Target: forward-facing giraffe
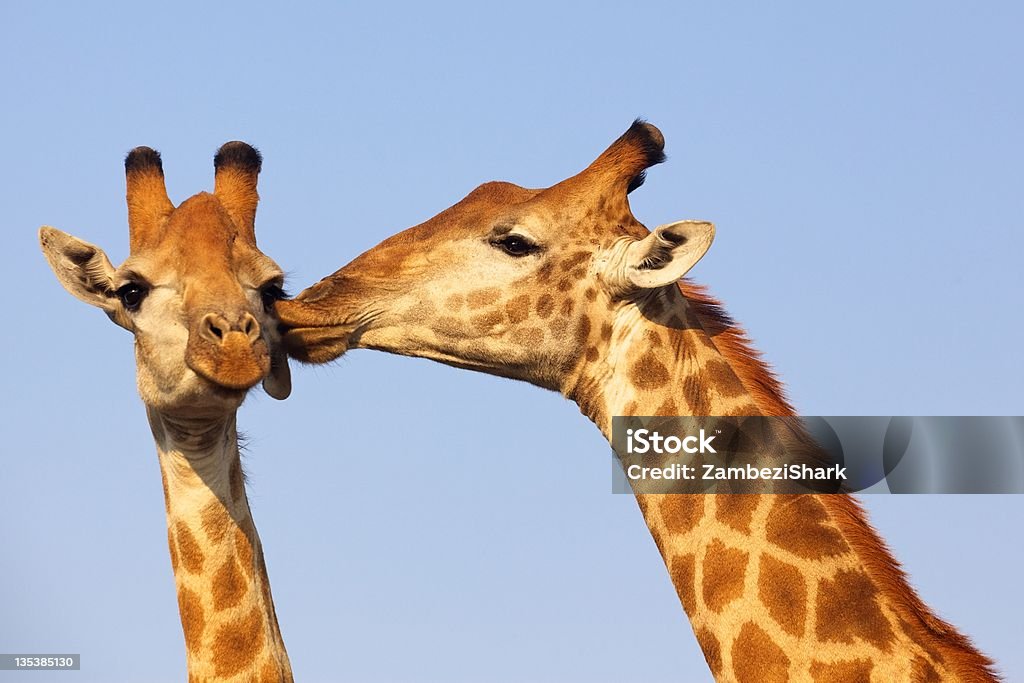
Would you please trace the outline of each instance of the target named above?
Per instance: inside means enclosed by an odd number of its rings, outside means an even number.
[[[482,185],[457,204],[426,222],[388,239],[292,300],[276,304],[290,353],[307,362],[327,362],[351,348],[368,348],[419,357],[522,380],[563,393],[610,438],[614,415],[793,415],[779,384],[720,306],[699,288],[676,282],[701,258],[714,238],[711,224],[693,221],[673,223],[650,232],[632,216],[626,195],[642,183],[646,168],[663,160],[663,137],[655,127],[638,121],[582,173],[541,191],[495,182]],[[847,495],[642,495],[639,504],[713,674],[720,681],[994,681],[990,661],[919,599],[857,503]]]
[[[170,552],[185,640],[189,681],[292,681],[291,669],[277,622],[261,546],[247,500],[236,431],[236,412],[248,391],[260,381],[271,396],[282,400],[290,393],[290,378],[272,305],[281,296],[282,270],[256,247],[254,226],[261,155],[243,142],[226,143],[215,156],[215,192],[195,195],[175,208],[167,196],[159,153],[143,146],[132,151],[125,160],[130,239],[130,257],[116,270],[101,249],[51,227],[40,229],[41,248],[62,285],[74,296],[103,310],[117,324],[134,333],[138,387],[156,443],[164,489]]]

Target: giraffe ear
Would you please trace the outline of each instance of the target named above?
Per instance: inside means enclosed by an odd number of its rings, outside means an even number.
[[[113,287],[113,277],[115,270],[102,249],[54,228],[45,225],[39,232],[40,244],[44,254],[58,280],[67,291],[77,298],[101,309],[117,324],[128,329],[132,329]]]
[[[659,226],[650,235],[630,245],[625,254],[626,265],[625,276],[631,289],[651,289],[673,284],[684,276],[706,253],[714,239],[715,227],[709,222],[686,220]]]

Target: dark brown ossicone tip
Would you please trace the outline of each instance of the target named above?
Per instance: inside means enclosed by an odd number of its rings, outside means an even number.
[[[125,169],[126,173],[154,170],[162,176],[163,174],[161,157],[159,152],[149,147],[144,146],[140,146],[131,150],[125,158]]]
[[[665,139],[660,130],[655,126],[639,118],[633,122],[624,137],[633,141],[644,152],[648,166],[652,166],[664,162],[666,158],[664,151]]]
[[[645,169],[641,171],[631,179],[627,187],[627,194],[632,192],[643,184],[646,178],[646,168],[663,162],[667,159],[663,151],[665,142],[663,134],[657,127],[637,117],[622,138],[631,142],[641,151],[645,158]]]
[[[215,155],[214,164],[216,172],[228,168],[236,168],[247,173],[257,174],[261,171],[262,158],[260,152],[249,144],[239,141],[232,141],[221,146]]]

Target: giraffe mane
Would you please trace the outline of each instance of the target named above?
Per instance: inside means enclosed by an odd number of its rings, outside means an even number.
[[[900,612],[899,618],[930,633],[941,645],[943,657],[950,656],[956,664],[952,667],[966,682],[1000,680],[993,661],[978,650],[970,640],[949,623],[939,617],[924,603],[910,584],[901,564],[869,521],[861,503],[851,495],[826,495],[821,498],[844,536],[871,572],[880,590]],[[754,348],[745,331],[735,323],[720,301],[712,297],[705,287],[688,280],[682,280],[680,289],[715,345],[749,392],[763,414],[774,416],[795,416],[796,412],[785,393],[785,388],[760,352]]]
[[[721,303],[710,295],[705,287],[684,279],[679,285],[682,293],[694,310],[705,330],[754,399],[757,406],[764,414],[775,416],[794,416],[796,412],[786,396],[784,386],[764,359],[759,351],[755,349],[745,331],[737,325]]]

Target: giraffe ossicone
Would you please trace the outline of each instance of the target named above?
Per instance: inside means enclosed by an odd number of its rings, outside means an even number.
[[[720,305],[694,284],[677,282],[707,250],[715,233],[709,224],[695,221],[670,224],[650,232],[631,213],[627,195],[641,185],[647,168],[664,160],[664,137],[653,125],[637,121],[584,171],[546,189],[529,189],[503,182],[488,182],[430,220],[390,237],[296,297],[276,304],[290,355],[306,362],[325,363],[356,347],[419,357],[520,380],[563,393],[610,438],[613,415],[670,416],[794,415],[780,384]],[[848,495],[637,495],[637,500],[712,673],[720,681],[994,681],[991,662],[920,600],[855,500]]]
[[[254,226],[261,156],[246,143],[232,142],[222,146],[215,157],[215,192],[197,194],[175,207],[167,196],[160,154],[146,147],[135,148],[125,159],[131,255],[116,269],[101,249],[49,226],[40,229],[41,248],[61,284],[75,297],[97,307],[134,335],[138,387],[157,447],[165,497],[168,542],[185,642],[189,681],[284,682],[293,678],[276,617],[261,545],[249,508],[239,454],[235,414],[249,390],[261,382],[269,395],[282,400],[290,394],[290,375],[272,303],[282,295],[283,272],[256,244]]]

